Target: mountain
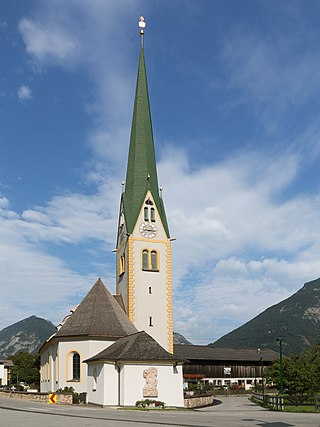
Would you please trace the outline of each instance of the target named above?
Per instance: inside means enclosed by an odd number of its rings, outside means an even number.
[[[39,318],[33,315],[14,324],[3,329],[0,333],[0,360],[19,351],[23,351],[31,353],[36,353],[45,340],[56,331],[55,326],[50,322],[44,319]]]
[[[174,344],[188,345],[192,345],[184,336],[176,332],[173,332],[173,340]]]
[[[279,346],[276,340],[280,337],[284,337],[283,353],[287,355],[299,353],[308,347],[313,345],[320,340],[320,277],[319,279],[306,283],[302,288],[290,297],[269,308],[248,322],[209,345],[214,347],[269,348],[279,352]]]

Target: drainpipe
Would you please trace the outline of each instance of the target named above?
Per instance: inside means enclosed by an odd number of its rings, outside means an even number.
[[[122,406],[120,404],[120,366],[116,363],[115,362],[115,366],[117,370],[118,374],[118,406]]]

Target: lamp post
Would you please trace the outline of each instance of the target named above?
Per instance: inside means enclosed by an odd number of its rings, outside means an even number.
[[[282,345],[283,347],[284,338],[282,337],[278,337],[276,341],[279,343],[280,349],[280,395],[283,395],[283,350]]]
[[[261,377],[262,381],[261,386],[261,390],[263,399],[264,401],[264,370],[263,357],[260,358],[261,368]],[[257,350],[257,353],[261,355],[261,350],[259,347]]]

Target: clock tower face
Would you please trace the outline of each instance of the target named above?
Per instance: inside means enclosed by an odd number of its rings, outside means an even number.
[[[151,222],[144,222],[140,224],[139,230],[141,235],[146,238],[154,238],[157,234],[157,228],[155,224]]]

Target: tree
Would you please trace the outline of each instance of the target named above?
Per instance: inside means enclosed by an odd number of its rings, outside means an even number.
[[[28,385],[33,384],[39,384],[40,378],[39,369],[37,365],[38,363],[38,355],[32,354],[25,352],[19,352],[14,355],[8,357],[8,359],[12,360],[14,365],[11,369],[11,384],[23,382]]]
[[[320,392],[320,386],[319,382],[320,374],[320,343],[304,351],[298,355],[285,358],[283,362],[283,383],[286,393],[292,396],[296,396],[298,400],[303,400],[303,396],[304,396]],[[267,372],[268,377],[277,387],[279,390],[280,382],[280,364],[278,359],[270,367]]]

